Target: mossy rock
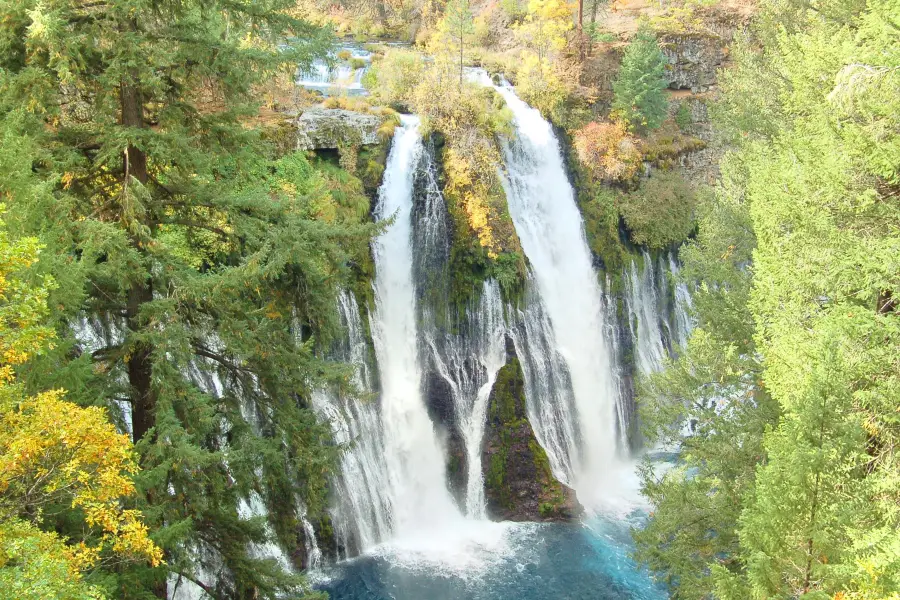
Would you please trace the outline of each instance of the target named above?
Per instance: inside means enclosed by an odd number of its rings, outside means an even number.
[[[574,490],[562,484],[554,477],[547,454],[537,441],[527,415],[523,373],[518,359],[514,355],[499,372],[489,399],[488,410],[488,421],[483,444],[482,463],[485,475],[485,489],[488,513],[493,519],[519,521],[565,521],[577,519],[583,511],[575,496]]]

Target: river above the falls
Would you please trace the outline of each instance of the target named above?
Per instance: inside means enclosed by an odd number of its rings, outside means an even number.
[[[593,518],[582,524],[546,523],[504,523],[504,547],[485,549],[481,556],[469,556],[473,561],[467,568],[459,565],[442,565],[427,560],[418,562],[388,546],[377,548],[365,555],[331,566],[315,575],[316,587],[327,592],[332,600],[624,600],[664,600],[668,594],[628,557],[632,549],[629,528],[643,518],[636,513],[627,519]]]

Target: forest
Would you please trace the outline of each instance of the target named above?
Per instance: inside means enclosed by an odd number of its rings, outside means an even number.
[[[0,0],[0,597],[19,600],[557,598],[720,600],[900,600],[900,0],[143,0]],[[620,563],[574,567],[600,545]],[[528,553],[553,541],[564,565]],[[602,541],[583,551],[578,531]]]

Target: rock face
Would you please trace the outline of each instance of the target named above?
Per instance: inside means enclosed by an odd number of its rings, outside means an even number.
[[[668,33],[660,36],[660,46],[669,63],[667,71],[671,89],[689,89],[695,93],[707,91],[716,81],[716,71],[722,64],[726,56],[723,41],[718,35],[693,33],[679,34]]]
[[[429,370],[424,377],[424,395],[427,409],[432,422],[438,424],[446,450],[446,467],[447,479],[450,491],[461,507],[465,504],[465,497],[468,474],[468,466],[464,440],[457,424],[456,408],[452,396],[450,384],[434,370]]]
[[[482,449],[482,463],[485,475],[485,490],[488,514],[492,519],[519,521],[563,521],[574,520],[584,512],[577,500],[574,490],[562,484],[553,476],[546,453],[538,443],[526,414],[523,376],[519,362],[514,353],[509,353],[511,359],[499,372],[489,399],[487,424]]]
[[[303,150],[336,149],[356,148],[367,145],[375,145],[379,143],[378,129],[382,122],[382,118],[375,115],[340,109],[328,109],[320,107],[314,107],[304,112],[297,120],[298,134],[298,149]]]

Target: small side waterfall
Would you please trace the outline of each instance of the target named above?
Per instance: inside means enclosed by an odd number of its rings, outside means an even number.
[[[532,278],[527,287],[523,310],[518,310],[515,326],[511,332],[523,372],[528,415],[537,439],[546,452],[554,475],[563,483],[573,486],[572,476],[575,472],[573,458],[578,456],[579,436],[577,409],[572,391],[572,385],[565,359],[557,350],[554,331]]]
[[[669,267],[669,271],[673,279],[673,283],[675,287],[675,316],[675,341],[679,347],[684,347],[687,343],[690,333],[694,326],[694,321],[692,314],[693,307],[691,294],[687,284],[678,280],[680,269],[675,256],[675,252],[670,252],[668,257]]]
[[[572,423],[565,426],[579,433],[566,442],[568,472],[555,472],[558,478],[572,482],[582,502],[590,504],[596,497],[615,493],[615,483],[608,477],[618,461],[617,413],[618,389],[615,377],[613,356],[605,336],[603,298],[583,231],[583,224],[564,165],[559,145],[550,125],[537,110],[528,106],[506,85],[497,88],[514,115],[515,137],[503,145],[507,170],[506,189],[510,212],[524,250],[532,266],[535,286],[549,319],[555,348],[565,361],[572,386],[575,412],[557,414],[558,420]],[[554,406],[545,409],[554,412],[561,409]],[[541,397],[540,402],[552,400]]]
[[[644,250],[639,260],[634,258],[624,275],[627,289],[626,303],[628,314],[628,324],[634,345],[635,365],[637,372],[641,374],[653,373],[662,369],[664,360],[675,355],[678,349],[686,343],[693,325],[690,315],[691,305],[690,292],[684,283],[675,281],[680,271],[673,252],[662,254],[654,261],[649,252]]]
[[[388,494],[392,511],[392,529],[394,534],[411,535],[420,534],[460,517],[445,483],[443,454],[421,394],[422,371],[418,349],[415,290],[413,276],[412,231],[413,179],[424,148],[416,117],[403,117],[401,126],[395,133],[376,210],[377,220],[393,218],[394,222],[372,243],[376,267],[375,288],[376,308],[372,318],[372,333],[381,379],[381,410],[385,447],[384,460],[388,475]]]
[[[632,259],[626,278],[628,293],[626,300],[629,317],[629,325],[635,349],[635,364],[638,372],[644,374],[660,370],[667,355],[661,322],[665,315],[660,310],[660,293],[658,287],[658,273],[654,263],[648,252],[644,250],[641,258],[643,265],[639,267],[636,260]]]
[[[337,352],[337,357],[356,367],[352,380],[361,397],[349,397],[340,395],[333,390],[322,389],[314,392],[312,398],[317,413],[330,422],[335,442],[343,447],[340,469],[333,482],[335,500],[331,514],[338,550],[343,549],[345,558],[371,547],[386,538],[390,531],[390,505],[387,497],[388,479],[383,458],[385,454],[382,425],[377,403],[373,397],[374,383],[367,343],[357,301],[352,294],[342,290],[338,298],[339,313],[346,335]]]
[[[483,285],[480,301],[474,309],[467,312],[464,330],[457,335],[440,332],[433,327],[426,331],[426,341],[431,351],[432,363],[445,381],[449,384],[455,408],[456,425],[463,436],[467,466],[465,500],[466,516],[478,519],[486,518],[483,472],[481,466],[482,443],[486,420],[488,399],[499,370],[506,363],[505,340],[506,327],[499,284],[493,280],[486,280]]]

